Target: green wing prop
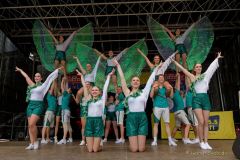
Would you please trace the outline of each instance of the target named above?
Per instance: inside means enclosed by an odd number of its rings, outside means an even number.
[[[189,34],[184,42],[184,44],[188,52],[187,61],[188,69],[191,70],[192,70],[195,63],[203,63],[207,57],[208,54],[212,46],[213,40],[214,40],[214,36],[213,27],[210,21],[207,17],[203,17],[203,18],[196,22],[196,23],[192,30]]]
[[[124,74],[127,84],[130,85],[131,80],[132,76],[139,76],[146,63],[143,57],[141,56],[140,56],[136,49],[139,48],[146,56],[148,52],[147,46],[143,38],[142,40],[140,40],[136,43],[134,44],[125,51],[124,49],[123,53],[124,52],[122,57],[120,58],[119,63],[120,64]],[[96,81],[96,85],[100,86],[101,88],[104,84],[106,79],[105,74],[106,65],[106,61],[100,63],[99,68],[97,74]],[[108,90],[111,92],[115,92],[115,89],[112,83],[110,83],[109,88]],[[119,75],[117,75],[118,81],[118,85],[120,85],[121,87],[120,79]]]
[[[33,40],[36,47],[36,48],[41,60],[41,62],[48,71],[53,71],[54,69],[54,65],[55,49],[54,42],[51,36],[48,32],[46,27],[43,25],[41,21],[37,20],[36,20],[33,25],[32,34],[33,32]]]
[[[54,69],[54,59],[56,51],[53,40],[47,29],[41,21],[37,20],[36,20],[33,26],[32,33],[33,31],[33,39],[38,53],[40,57],[41,61],[45,68],[49,71],[53,71]],[[89,23],[80,29],[76,34],[69,45],[67,50],[66,51],[66,55],[67,65],[66,70],[67,68],[67,72],[71,72],[75,69],[77,65],[76,61],[73,60],[72,56],[76,54],[79,58],[81,55],[81,53],[87,54],[87,53],[91,52],[92,49],[91,49],[93,41],[94,38],[92,25]],[[82,51],[80,52],[75,52],[77,51]]]
[[[148,17],[148,27],[154,42],[156,47],[157,47],[158,51],[164,59],[165,61],[173,52],[174,54],[175,49],[175,45],[173,41],[169,36],[168,34],[162,26],[162,25],[157,22],[157,21],[150,17]]]

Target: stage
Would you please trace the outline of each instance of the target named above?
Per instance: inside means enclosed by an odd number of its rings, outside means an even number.
[[[72,144],[62,145],[53,144],[41,145],[41,149],[37,150],[24,150],[28,142],[19,141],[5,142],[0,143],[0,152],[1,160],[28,160],[32,159],[37,160],[80,160],[119,160],[149,160],[147,159],[156,160],[161,160],[159,159],[168,160],[175,160],[173,159],[182,160],[202,160],[200,159],[209,160],[216,160],[214,159],[223,160],[229,160],[236,159],[232,153],[232,149],[233,140],[210,140],[209,143],[213,148],[213,151],[207,150],[201,150],[198,144],[192,145],[184,145],[181,141],[177,142],[178,146],[176,147],[169,147],[167,141],[163,140],[159,141],[158,146],[156,147],[150,147],[151,140],[147,140],[146,151],[142,153],[132,153],[128,151],[128,143],[121,145],[116,145],[112,140],[104,144],[103,151],[98,153],[88,153],[85,146],[79,146],[79,141],[74,141]]]

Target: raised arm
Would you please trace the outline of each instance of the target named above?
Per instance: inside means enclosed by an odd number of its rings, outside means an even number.
[[[21,74],[25,79],[28,85],[31,86],[35,84],[25,72],[21,69],[16,66],[16,70],[14,71],[18,72],[22,73]]]
[[[181,84],[180,78],[180,74],[178,73],[176,73],[176,78],[175,85],[175,89],[179,90],[180,92],[180,82]]]
[[[57,69],[49,75],[45,81],[41,86],[39,86],[41,89],[43,93],[44,96],[47,92],[52,82],[58,77],[58,73],[59,69]]]
[[[182,37],[184,41],[185,40],[187,36],[191,31],[195,25],[195,23],[193,23],[184,33],[183,35],[182,33]]]
[[[142,55],[145,60],[146,61],[148,65],[151,69],[154,68],[154,64],[152,64],[145,54],[138,48],[137,47],[137,52],[141,54],[139,55]]]
[[[102,98],[101,98],[103,103],[102,108],[103,106],[102,110],[103,108],[103,115],[104,113],[105,105],[107,98],[107,93],[108,87],[110,80],[111,76],[114,72],[114,70],[110,73],[109,73],[105,82],[103,89]]]
[[[217,57],[210,65],[204,74],[204,76],[205,74],[204,79],[207,80],[208,83],[219,66],[218,59],[220,58],[224,58],[221,56],[221,52],[218,52],[218,56]]]
[[[157,75],[162,74],[164,74],[170,64],[171,64],[174,57],[177,52],[174,53],[165,60],[167,61],[163,62],[164,63],[160,66],[162,67],[158,70]]]
[[[53,34],[48,28],[47,30],[48,32],[51,36],[54,41],[55,44],[58,44],[58,41]]]
[[[100,63],[101,57],[99,57],[92,72],[91,74],[93,74],[94,79],[94,83],[96,78],[98,68]]]
[[[89,99],[92,97],[89,96],[89,92],[86,86],[86,85],[83,74],[81,73],[77,70],[76,69],[77,75],[81,76],[81,82],[84,90],[83,94],[84,94],[85,99]]]
[[[153,98],[154,98],[154,97],[157,93],[159,86],[158,82],[155,82],[152,87],[150,94],[150,97]]]
[[[155,68],[148,80],[143,90],[143,94],[145,94],[145,98],[147,99],[149,95],[151,88],[152,85],[155,80],[156,73],[159,68],[159,66]]]
[[[61,89],[62,93],[67,90],[66,86],[67,82],[67,77],[63,77],[61,83]]]
[[[78,31],[74,31],[63,43],[63,48],[65,51],[71,42],[73,38],[77,32]]]
[[[102,53],[96,49],[93,49],[96,54],[105,60],[109,59]]]
[[[177,62],[174,60],[173,61],[176,66],[177,67],[181,70],[182,70],[185,75],[192,81],[190,82],[194,82],[195,80],[195,76],[182,66]]]
[[[123,92],[126,98],[129,94],[130,92],[130,91],[127,86],[125,78],[122,70],[120,65],[119,64],[116,60],[117,59],[113,59],[113,62],[117,68],[120,78]]]
[[[54,95],[55,85],[56,87],[56,83],[57,82],[53,81],[50,88],[49,93],[52,95]]]
[[[176,39],[176,38],[174,34],[166,27],[163,25],[162,26],[169,35],[173,41],[174,40]]]
[[[128,49],[129,48],[126,48],[118,54],[115,58],[118,62],[119,61],[121,57],[125,54]]]
[[[80,70],[81,70],[82,74],[85,75],[86,73],[86,71],[82,66],[77,56],[73,56],[73,57],[76,61],[78,65]]]

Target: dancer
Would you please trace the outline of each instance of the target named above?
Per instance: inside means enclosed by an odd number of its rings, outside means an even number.
[[[52,82],[57,78],[59,69],[63,69],[61,68],[57,69],[48,76],[46,80],[43,84],[41,82],[42,78],[40,73],[36,73],[34,79],[35,83],[31,80],[29,76],[21,69],[17,67],[16,66],[16,71],[21,73],[21,74],[25,79],[28,85],[26,102],[27,100],[28,104],[27,111],[28,123],[30,139],[30,143],[29,146],[24,149],[28,149],[26,150],[38,149],[39,147],[39,145],[37,139],[37,128],[36,124],[37,122],[40,118],[40,116],[43,112],[44,107],[43,106],[43,99],[49,88]]]
[[[59,65],[62,65],[64,68],[64,74],[66,77],[66,57],[65,53],[67,49],[73,38],[77,32],[78,31],[74,31],[64,42],[64,37],[61,35],[60,35],[57,40],[51,31],[47,29],[47,30],[51,36],[54,41],[54,45],[55,45],[56,52],[54,60],[54,64],[55,68],[59,67]]]
[[[70,109],[70,100],[72,96],[72,92],[71,88],[68,88],[67,77],[63,77],[62,80],[61,84],[62,98],[62,117],[63,131],[64,131],[62,140],[61,140],[56,144],[66,144],[68,141],[69,143],[73,142],[72,135],[72,128],[70,122],[70,118],[71,114]],[[67,135],[69,132],[69,139],[67,140],[66,141]]]
[[[159,122],[162,116],[165,124],[167,134],[169,143],[169,146],[177,146],[177,144],[172,140],[171,135],[169,123],[170,123],[169,116],[170,116],[168,103],[166,94],[170,92],[172,87],[171,86],[168,82],[165,81],[164,74],[168,67],[171,63],[172,62],[172,58],[175,56],[176,52],[170,56],[162,65],[162,66],[158,71],[159,76],[158,80],[154,83],[152,89],[150,93],[150,96],[153,100],[153,110],[154,118],[153,137],[154,141],[150,144],[153,146],[157,146],[157,142],[158,128]]]
[[[149,60],[145,54],[138,48],[137,49],[138,53],[140,53],[144,58],[151,70],[152,72],[156,66],[157,67],[160,63],[161,59],[159,55],[155,55],[153,61],[153,63]]]
[[[55,126],[55,130],[54,135],[55,133],[54,139],[54,143],[58,143],[58,136],[57,138],[58,134],[59,124],[61,119],[62,105],[62,96],[61,92],[57,91],[56,91],[58,96],[57,99],[57,107],[56,111]]]
[[[48,107],[45,113],[43,126],[42,131],[42,138],[41,142],[42,144],[46,144],[50,142],[50,128],[52,128],[54,127],[54,123],[55,115],[57,107],[57,100],[56,96],[54,92],[54,90],[57,84],[54,82],[53,82],[48,92],[47,97],[47,101]],[[46,138],[45,140],[45,136],[46,134]]]
[[[125,97],[123,91],[122,92],[122,87],[117,87],[116,94],[116,99],[115,103],[116,107],[115,108],[117,121],[117,125],[121,126],[120,127],[120,139],[114,143],[118,144],[121,143],[125,143],[124,132],[124,101]]]
[[[114,68],[116,71],[116,67],[113,62],[113,58],[117,59],[115,60],[120,60],[120,59],[123,55],[128,49],[129,48],[126,48],[115,57],[114,56],[113,52],[112,50],[108,51],[108,56],[110,57],[106,57],[103,53],[100,52],[96,49],[94,49],[95,53],[101,57],[102,59],[107,61],[107,65],[105,71],[105,76],[107,76]],[[111,76],[112,82],[115,88],[117,88],[117,79],[116,72],[115,74]]]
[[[175,51],[177,51],[176,57],[175,58],[178,63],[180,62],[180,58],[182,58],[182,61],[184,68],[187,68],[186,57],[187,59],[187,51],[185,45],[184,47],[184,42],[186,38],[191,31],[192,29],[195,25],[195,23],[194,23],[184,32],[185,33],[181,35],[181,31],[180,29],[176,29],[175,35],[167,28],[162,25],[163,27],[170,36],[171,38],[175,43]]]
[[[100,146],[101,138],[104,134],[104,125],[103,121],[105,120],[104,111],[105,107],[105,103],[107,96],[107,89],[109,84],[110,78],[114,73],[114,69],[107,77],[107,79],[104,85],[103,90],[102,97],[100,97],[100,89],[96,86],[93,87],[90,95],[88,94],[84,94],[84,98],[88,101],[87,104],[88,111],[87,114],[86,125],[85,129],[84,134],[86,138],[88,151],[91,152],[97,152],[101,150]],[[83,83],[83,87],[85,91],[84,93],[87,93],[87,89],[82,75],[79,71],[78,73],[82,78]]]
[[[187,115],[185,111],[184,110],[184,102],[183,100],[184,96],[184,92],[180,90],[180,83],[181,85],[180,74],[178,73],[177,72],[176,77],[175,88],[173,89],[172,87],[171,92],[171,93],[170,97],[173,99],[174,105],[173,109],[174,113],[175,121],[175,127],[173,130],[173,137],[172,135],[173,139],[175,134],[174,131],[182,127],[182,123],[184,126],[184,133],[183,138],[182,140],[184,144],[192,144],[192,140],[191,142],[189,138],[188,139],[189,132],[189,128],[190,130],[191,125],[187,117]]]
[[[191,80],[192,84],[194,97],[193,98],[193,105],[192,107],[197,117],[198,121],[198,126],[200,143],[200,147],[203,149],[212,149],[212,148],[208,143],[208,125],[209,113],[211,109],[211,106],[209,98],[207,91],[209,87],[209,83],[212,76],[219,66],[218,61],[219,58],[224,58],[221,56],[221,52],[218,52],[218,56],[217,57],[211,64],[208,68],[205,73],[201,74],[202,70],[202,65],[200,64],[196,64],[194,68],[195,75],[191,73],[174,60],[175,65],[180,68],[187,77]]]
[[[115,97],[112,95],[111,94],[108,98],[108,100],[106,104],[107,110],[106,116],[105,129],[105,137],[103,141],[103,142],[107,142],[107,138],[109,133],[109,130],[111,126],[111,122],[113,125],[113,127],[116,138],[116,141],[115,142],[119,141],[118,133],[117,122],[115,108],[116,107],[115,102]]]
[[[146,136],[148,133],[148,122],[146,114],[144,110],[145,110],[146,104],[151,87],[152,83],[154,82],[156,73],[158,69],[158,67],[154,70],[147,82],[146,86],[145,87],[142,91],[139,89],[140,85],[140,81],[139,77],[133,77],[131,82],[131,86],[132,90],[130,91],[127,86],[121,67],[118,62],[114,59],[114,64],[117,66],[118,72],[120,76],[123,92],[126,97],[126,104],[129,109],[129,112],[126,121],[126,133],[129,138],[130,150],[133,152],[141,152],[145,151]]]

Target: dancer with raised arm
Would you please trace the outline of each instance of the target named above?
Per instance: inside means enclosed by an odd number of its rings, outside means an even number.
[[[21,75],[25,78],[28,85],[27,91],[27,95],[26,100],[28,103],[27,111],[28,123],[30,139],[30,143],[28,147],[26,147],[27,150],[38,149],[39,145],[37,139],[37,128],[36,124],[39,119],[40,119],[40,115],[42,115],[44,111],[44,103],[43,101],[44,97],[48,90],[52,82],[57,78],[59,69],[61,69],[62,68],[57,69],[48,76],[44,83],[41,83],[42,78],[40,73],[36,73],[34,79],[34,83],[27,74],[21,69],[17,67],[16,66],[16,71],[21,73]]]
[[[209,84],[210,80],[215,72],[219,66],[218,62],[219,58],[224,58],[221,56],[221,52],[218,52],[218,56],[217,57],[211,64],[206,71],[202,75],[202,66],[201,64],[197,64],[194,66],[194,70],[195,74],[191,73],[174,60],[175,65],[180,68],[187,77],[190,78],[192,84],[193,98],[193,103],[192,107],[197,117],[198,121],[198,126],[200,143],[200,147],[203,149],[212,149],[212,148],[208,143],[208,125],[209,113],[211,109],[211,106],[208,94],[207,93],[209,86]]]

